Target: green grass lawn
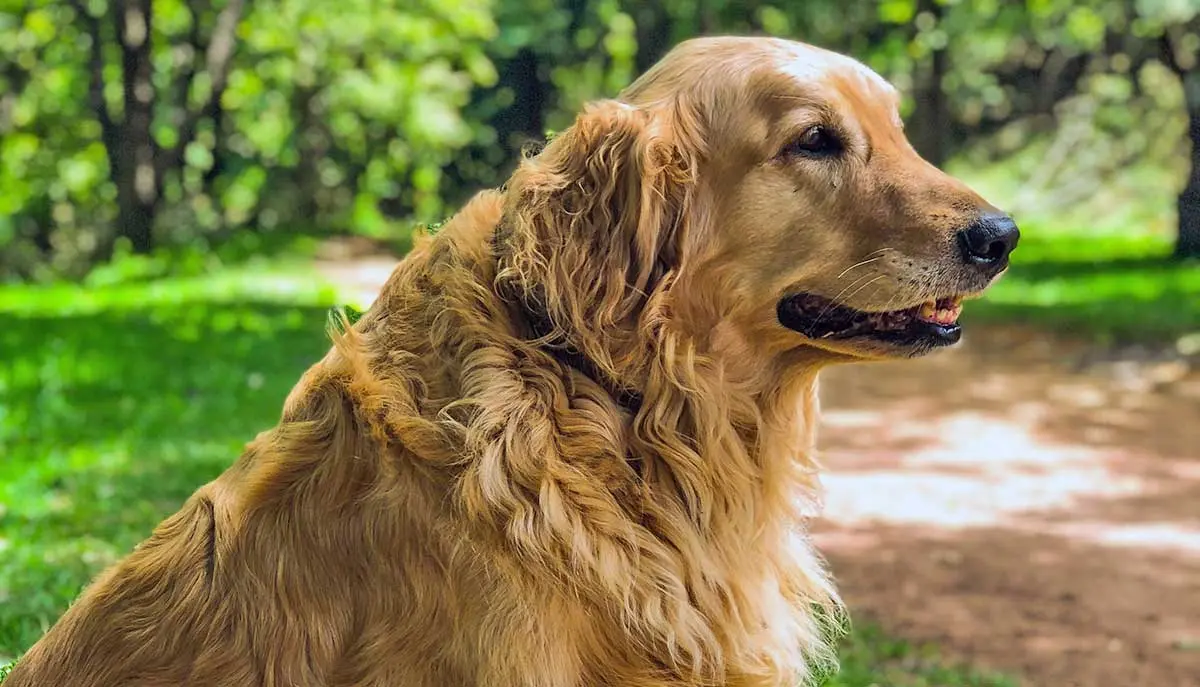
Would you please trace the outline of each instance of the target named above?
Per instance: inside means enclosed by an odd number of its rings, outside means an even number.
[[[980,303],[970,303],[963,314],[966,322],[1016,322],[1104,344],[1169,343],[1200,331],[1200,261],[1179,262],[1170,258],[1172,246],[1168,237],[1131,231],[1123,235],[1090,235],[1081,231],[1050,230],[1030,226],[1013,257],[1010,270]]]
[[[1063,200],[1055,191],[1029,187],[1028,176],[1042,164],[1038,148],[1032,146],[1023,155],[1007,163],[976,168],[961,162],[951,169],[988,197],[1012,212],[1022,229],[1022,240],[1013,256],[1011,269],[983,301],[970,303],[963,314],[966,322],[1018,323],[1103,344],[1172,344],[1181,338],[1200,333],[1200,260],[1181,262],[1170,260],[1175,236],[1175,193],[1185,170],[1169,165],[1144,164],[1130,168],[1096,188],[1082,201]]]
[[[858,623],[843,643],[840,652],[840,670],[838,674],[827,679],[821,687],[1018,687],[1018,681],[1009,677],[946,663],[938,657],[937,647],[931,645],[919,646],[886,635],[871,625]]]
[[[21,653],[44,632],[94,574],[126,553],[196,488],[221,472],[256,433],[276,423],[284,397],[304,370],[328,348],[324,328],[334,292],[318,287],[309,274],[258,269],[223,271],[206,277],[170,278],[89,288],[62,286],[52,288],[0,287],[0,361],[0,466],[0,665]],[[929,652],[882,636],[868,627],[856,628],[845,644],[842,673],[826,682],[827,687],[949,687],[963,685],[1002,687],[1011,683],[941,666]]]
[[[284,397],[301,372],[324,352],[323,326],[332,291],[314,288],[311,278],[255,273],[223,273],[214,278],[168,280],[93,290],[0,288],[0,443],[0,657],[22,651],[53,621],[92,575],[127,552],[196,488],[216,475],[239,454],[244,443],[275,422]]]

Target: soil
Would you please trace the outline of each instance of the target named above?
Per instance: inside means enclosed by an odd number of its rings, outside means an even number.
[[[946,658],[1020,676],[1024,687],[1200,687],[1200,365],[1165,350],[1107,351],[1014,327],[969,328],[963,345],[919,360],[849,366],[828,371],[822,378],[821,460],[826,464],[826,509],[813,532],[855,617],[875,622],[891,634],[919,643],[934,642]],[[389,274],[396,259],[331,250],[318,261],[321,271],[366,305]]]
[[[1200,371],[1180,356],[1134,353],[1096,360],[1097,350],[1014,329],[969,330],[963,346],[921,360],[846,367],[829,371],[822,379],[822,459],[828,467],[826,509],[815,535],[853,612],[908,640],[934,643],[951,659],[1019,675],[1027,687],[1200,687]]]

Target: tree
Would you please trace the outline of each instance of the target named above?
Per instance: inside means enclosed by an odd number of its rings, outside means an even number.
[[[0,5],[0,278],[34,279],[82,274],[111,255],[119,239],[141,254],[159,247],[201,249],[232,238],[254,239],[277,228],[293,232],[337,230],[395,236],[413,220],[439,219],[446,201],[445,169],[452,168],[455,150],[488,136],[491,111],[464,116],[466,100],[496,78],[486,45],[497,33],[487,0],[60,0],[19,0]],[[533,101],[535,122],[552,108]]]
[[[488,133],[482,120],[464,118],[464,108],[475,89],[491,86],[498,77],[484,45],[497,34],[487,0],[415,0],[384,2],[377,0],[258,0],[246,20],[239,56],[224,103],[234,136],[229,139],[227,179],[216,190],[224,196],[226,221],[235,226],[248,223],[304,229],[337,227],[380,238],[397,233],[391,217],[422,221],[439,219],[445,207],[444,172],[458,150]]]
[[[82,0],[70,0],[89,37],[89,103],[101,128],[101,137],[108,156],[111,178],[117,190],[117,229],[136,253],[147,253],[154,247],[153,232],[155,219],[163,198],[163,181],[166,175],[181,170],[187,146],[192,143],[201,120],[214,118],[226,85],[236,43],[234,33],[241,18],[244,0],[227,0],[217,19],[205,46],[201,44],[201,19],[191,2],[185,3],[190,13],[189,51],[192,57],[175,81],[176,108],[181,115],[173,145],[163,145],[154,137],[154,120],[161,96],[154,82],[154,3],[150,0],[115,0],[105,9],[112,24],[111,32],[105,31],[100,19],[92,14]],[[122,108],[120,116],[115,116],[105,95],[105,45],[114,41],[121,57]],[[202,53],[208,84],[207,93],[197,105],[189,103]],[[112,241],[108,239],[97,250],[98,257],[105,258],[111,253]]]
[[[1191,152],[1191,164],[1188,179],[1178,198],[1178,236],[1175,248],[1175,257],[1184,258],[1200,257],[1200,67],[1197,63],[1200,56],[1195,49],[1187,50],[1181,46],[1184,36],[1190,35],[1194,44],[1197,31],[1197,23],[1195,19],[1188,25],[1167,28],[1163,31],[1161,41],[1163,60],[1179,78],[1183,86],[1184,100],[1188,118],[1188,136]]]
[[[943,4],[938,0],[919,0],[913,28],[917,31],[914,40],[928,56],[918,75],[913,75],[916,85],[914,97],[915,105],[912,119],[914,124],[913,145],[923,157],[935,166],[941,167],[946,162],[948,155],[948,136],[951,123],[945,92],[945,81],[950,68],[949,36],[942,24],[945,12]]]

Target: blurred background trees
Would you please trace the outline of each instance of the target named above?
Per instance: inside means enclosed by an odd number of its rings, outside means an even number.
[[[404,235],[413,223],[440,219],[468,194],[505,179],[523,145],[565,125],[583,101],[613,94],[681,39],[705,33],[762,33],[802,39],[859,57],[897,84],[905,94],[910,136],[924,155],[937,164],[1000,170],[1017,206],[1048,198],[1065,207],[1104,202],[1105,180],[1149,169],[1142,183],[1179,198],[1169,214],[1179,256],[1200,254],[1200,147],[1200,0],[807,0],[801,3],[746,0],[0,0],[0,279],[30,280],[78,277],[119,255],[252,250],[299,235],[350,233],[382,238]]]

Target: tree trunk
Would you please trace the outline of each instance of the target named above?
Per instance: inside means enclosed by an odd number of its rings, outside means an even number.
[[[1191,168],[1187,184],[1178,198],[1178,238],[1175,249],[1175,255],[1180,258],[1200,257],[1200,70],[1193,69],[1182,76],[1189,121],[1188,134],[1191,145]]]
[[[1197,55],[1187,55],[1185,59],[1180,59],[1173,29],[1169,26],[1159,38],[1160,57],[1165,65],[1179,77],[1183,88],[1185,105],[1188,116],[1188,137],[1191,144],[1191,167],[1187,183],[1178,198],[1178,236],[1174,253],[1177,258],[1200,257],[1200,69],[1196,67]]]
[[[226,161],[225,157],[226,145],[225,139],[226,131],[225,110],[218,100],[214,106],[214,110],[212,114],[212,123],[213,145],[211,153],[212,157],[212,165],[203,173],[203,192],[211,198],[216,199],[214,187],[216,181],[226,170]]]
[[[297,216],[301,221],[316,223],[321,212],[321,200],[325,194],[323,185],[320,179],[319,164],[328,154],[330,140],[323,127],[320,113],[315,112],[317,91],[311,87],[296,86],[292,94],[292,112],[297,114],[295,139],[299,157],[294,173],[295,185],[300,194]]]
[[[923,80],[919,80],[915,95],[915,108],[913,114],[914,132],[913,143],[918,152],[933,165],[940,167],[945,163],[948,154],[946,142],[951,123],[943,88],[944,79],[949,70],[948,46],[932,49]],[[935,19],[935,25],[941,23],[944,9],[941,3],[931,0],[923,0],[918,8],[919,12],[932,14]]]
[[[160,195],[156,159],[156,148],[152,133],[153,112],[155,97],[151,48],[152,14],[152,0],[125,0],[116,5],[114,14],[122,55],[124,112],[119,129],[117,152],[114,161],[114,180],[117,188],[119,233],[129,239],[135,253],[143,254],[152,251],[154,220]]]
[[[545,139],[546,128],[544,117],[546,106],[546,93],[540,73],[540,65],[537,54],[531,48],[522,48],[506,66],[504,77],[507,86],[519,95],[513,104],[494,118],[494,124],[502,145],[511,146],[514,151],[519,151],[529,140],[541,144]]]
[[[664,55],[670,44],[672,18],[660,3],[645,3],[637,7],[635,19],[637,50],[635,56],[635,69],[638,75],[644,73]]]

